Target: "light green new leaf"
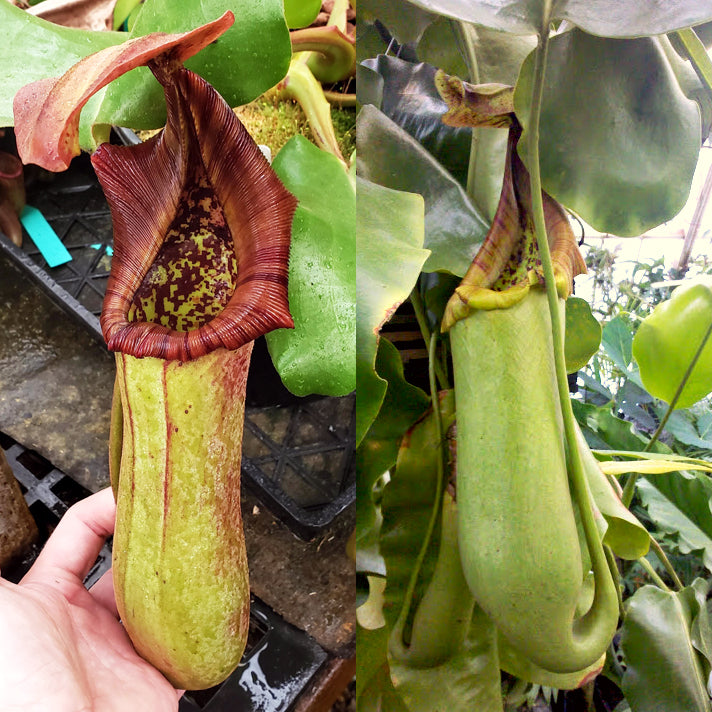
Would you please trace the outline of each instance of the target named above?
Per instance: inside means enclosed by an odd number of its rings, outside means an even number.
[[[639,235],[675,216],[687,200],[701,145],[700,113],[696,102],[687,98],[677,81],[661,44],[655,37],[624,40],[601,39],[576,29],[553,37],[550,42],[541,115],[540,153],[543,188],[558,201],[578,214],[597,230],[623,236]],[[529,167],[526,136],[534,76],[534,54],[525,60],[515,91],[515,111],[525,130],[518,151]]]
[[[658,305],[655,309],[641,324],[633,341],[633,355],[638,363],[643,384],[652,395],[670,403],[675,395],[688,369],[704,341],[705,345],[675,405],[678,409],[689,407],[712,391],[712,339],[709,334],[712,329],[712,282],[705,282],[679,286],[673,293],[670,299]]]
[[[295,325],[294,329],[280,329],[269,333],[266,338],[272,360],[286,387],[295,394],[302,396],[314,393],[335,396],[345,395],[355,389],[356,271],[355,218],[356,198],[354,185],[341,164],[333,155],[319,149],[302,136],[294,136],[280,151],[273,162],[273,168],[285,186],[300,201],[294,217],[289,269],[289,306]]]
[[[424,271],[447,271],[460,276],[464,276],[489,227],[474,207],[463,189],[419,143],[373,106],[365,106],[360,113],[357,122],[358,143],[357,168],[359,175],[373,182],[401,191],[416,192],[423,196],[425,210],[424,219],[425,247],[431,252],[423,267]]]
[[[642,479],[637,482],[637,492],[650,518],[660,532],[664,533],[671,547],[682,554],[699,553],[706,568],[712,572],[712,512],[709,507],[712,497],[712,480],[708,475],[701,473],[673,473],[662,475],[656,475],[654,480]]]
[[[712,472],[712,464],[697,464],[676,462],[668,459],[658,459],[660,460],[640,461],[609,461],[599,463],[602,470],[605,474],[616,476],[632,472],[643,474],[661,474],[685,470],[697,470],[701,471]]]
[[[567,20],[593,34],[612,37],[629,37],[661,34],[707,21],[712,18],[712,9],[707,4],[692,0],[684,0],[672,3],[658,3],[653,6],[634,0],[599,0],[593,3],[588,0],[563,0],[549,5],[538,0],[487,0],[483,3],[470,0],[411,0],[414,4],[428,11],[496,29],[519,34],[537,33],[555,20]],[[544,10],[551,8],[546,16]]]
[[[252,100],[277,83],[286,75],[291,57],[291,44],[284,16],[282,0],[262,0],[257,3],[246,0],[185,0],[178,4],[170,0],[150,0],[144,3],[129,35],[132,38],[154,32],[184,32],[218,18],[227,10],[233,11],[236,18],[234,25],[217,41],[186,62],[186,66],[210,82],[231,106],[242,105]],[[96,122],[145,129],[160,127],[165,120],[165,104],[162,90],[147,68],[139,68],[113,82],[106,89]]]
[[[380,411],[356,451],[357,492],[356,513],[357,570],[385,575],[385,567],[379,553],[376,540],[380,527],[380,518],[374,502],[374,486],[381,476],[395,464],[403,435],[427,408],[430,400],[423,391],[404,380],[403,366],[398,349],[386,339],[380,339],[375,366],[378,377],[388,383]],[[357,410],[365,395],[359,386],[357,398]]]
[[[709,649],[712,642],[707,611],[705,605],[708,583],[697,578],[692,585],[679,592],[665,591],[653,586],[645,586],[639,589],[628,602],[627,613],[622,629],[622,646],[627,667],[622,684],[623,691],[633,712],[709,712],[710,702],[706,684],[710,668]]]
[[[14,126],[12,103],[15,93],[23,86],[33,81],[62,74],[83,57],[110,46],[120,44],[128,38],[125,33],[89,31],[63,27],[35,17],[7,2],[1,2],[0,7],[0,26],[3,32],[3,40],[0,44],[0,68],[3,78],[0,84],[0,127]]]
[[[573,373],[584,367],[589,360],[597,351],[601,342],[602,330],[600,325],[593,315],[589,304],[583,299],[571,296],[565,302],[565,353],[567,373]]]
[[[356,233],[357,255],[357,389],[356,444],[360,442],[381,408],[386,391],[386,382],[374,371],[380,329],[412,290],[429,252],[423,249],[424,224],[423,219],[423,200],[421,196],[388,189],[357,177],[357,216]]]

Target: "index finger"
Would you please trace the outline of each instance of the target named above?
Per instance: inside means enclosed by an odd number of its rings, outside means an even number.
[[[49,583],[60,574],[65,574],[60,578],[66,578],[66,574],[78,578],[81,583],[96,560],[107,537],[113,534],[116,508],[111,488],[106,488],[72,506],[61,519],[57,527],[48,540],[34,564],[20,583]]]

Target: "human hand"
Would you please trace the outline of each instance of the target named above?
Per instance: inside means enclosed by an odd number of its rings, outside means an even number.
[[[82,581],[94,563],[105,540],[114,531],[115,505],[110,488],[89,497],[70,508],[57,527],[30,570],[17,586],[0,578],[0,709],[7,712],[176,712],[182,691],[176,691],[163,675],[136,653],[127,634],[118,619],[111,572],[107,572],[88,592]]]

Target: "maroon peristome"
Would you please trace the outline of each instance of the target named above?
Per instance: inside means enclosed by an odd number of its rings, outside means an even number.
[[[139,146],[119,147],[104,144],[91,158],[111,208],[114,230],[114,256],[101,318],[103,333],[110,349],[133,355],[189,360],[221,347],[234,349],[275,328],[293,326],[286,296],[291,227],[296,200],[284,187],[232,110],[209,84],[190,71],[167,62],[149,65],[165,88],[168,112],[166,130]],[[212,288],[213,296],[223,297],[223,308],[197,328],[180,331],[169,318],[163,322],[131,320],[142,291],[151,283],[150,271],[155,262],[165,261],[166,269],[175,273],[170,287],[179,298],[199,300],[199,292],[191,291],[206,272],[214,272],[214,266],[197,262],[187,271],[170,268],[171,261],[185,244],[181,236],[194,233],[206,227],[216,248],[234,252],[235,272],[231,291],[229,275]],[[181,234],[180,246],[169,236]]]

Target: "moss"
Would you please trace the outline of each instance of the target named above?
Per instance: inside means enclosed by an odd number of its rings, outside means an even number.
[[[314,140],[309,124],[298,102],[278,98],[276,93],[268,92],[249,104],[235,109],[236,113],[257,143],[269,146],[274,157],[293,135],[300,134],[312,141]],[[355,108],[342,109],[334,107],[331,112],[337,138],[343,155],[348,159],[355,148]]]
[[[236,108],[235,112],[256,142],[268,146],[274,157],[289,139],[296,134],[303,135],[313,142],[314,140],[309,124],[298,102],[278,98],[276,92],[270,91],[249,104]],[[332,120],[339,145],[343,155],[348,161],[356,147],[356,115],[355,108],[344,108],[332,107]],[[136,132],[143,141],[155,134],[158,130]]]

